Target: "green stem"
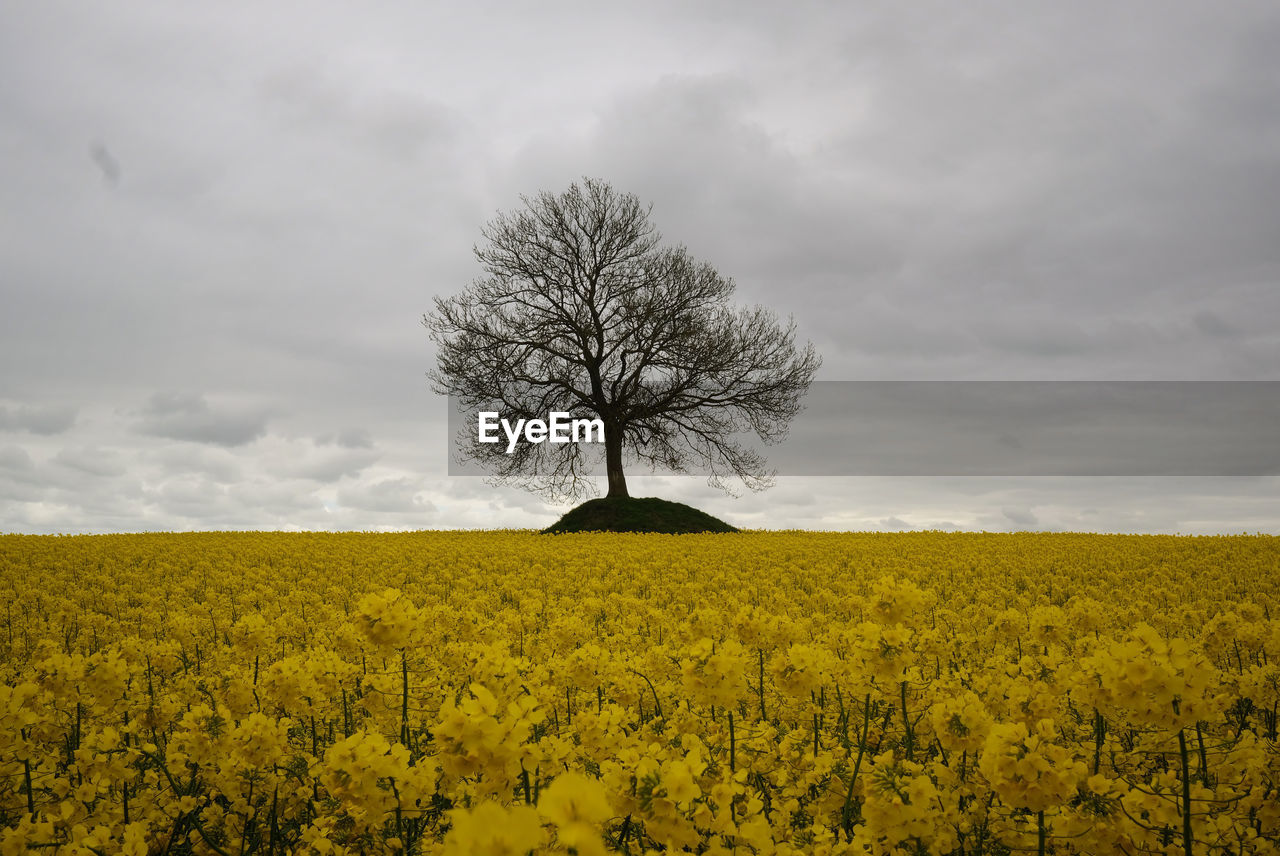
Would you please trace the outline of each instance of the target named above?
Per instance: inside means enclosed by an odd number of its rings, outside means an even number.
[[[905,735],[905,741],[906,755],[908,760],[913,760],[914,740],[913,729],[908,718],[907,703],[907,686],[908,682],[904,680],[900,684],[900,695]]]
[[[402,708],[401,712],[402,716],[400,742],[407,747],[409,746],[408,707],[409,701],[409,688],[408,679],[407,656],[406,652],[402,648]]]
[[[655,703],[655,716],[662,719],[664,716],[656,689],[653,684],[647,676],[635,669],[630,669],[631,672],[641,677],[649,687]]]
[[[1185,729],[1180,729],[1178,735],[1182,769],[1182,803],[1181,808],[1183,824],[1183,844],[1184,856],[1193,856],[1193,843],[1191,823],[1189,759],[1185,736]]]
[[[401,843],[402,849],[405,845],[405,840],[403,828],[401,800],[395,782],[395,778],[389,778],[390,787],[396,800],[395,811],[395,816],[397,836]]]
[[[27,806],[33,822],[36,820],[35,813],[32,778],[31,774],[30,761],[24,758],[24,780],[27,797]]]
[[[630,854],[628,842],[631,830],[631,816],[629,813],[624,820],[620,836],[619,846],[621,847],[624,854]]]
[[[1095,707],[1095,720],[1094,724],[1095,732],[1095,753],[1093,767],[1093,774],[1099,774],[1101,749],[1103,744],[1105,731],[1105,722],[1101,713]]]
[[[1199,753],[1200,770],[1202,783],[1206,788],[1210,788],[1207,763],[1207,757],[1201,724],[1198,720],[1196,724],[1196,729]]]
[[[759,661],[759,672],[758,687],[760,711],[760,716],[761,720],[767,720],[765,701],[764,680],[764,652],[762,648],[758,649]]]
[[[730,766],[731,772],[735,771],[736,751],[734,720],[732,710],[728,711],[728,723],[730,742]]]
[[[278,832],[278,796],[279,786],[277,785],[274,791],[273,795],[270,819],[270,828],[268,846],[268,856],[274,856],[275,850],[276,840]]]
[[[871,713],[871,694],[868,693],[865,700],[864,721],[859,737],[858,752],[854,767],[850,775],[841,816],[847,842],[852,842],[852,804],[854,788],[866,747],[867,738],[869,733],[869,724]]]
[[[244,856],[246,844],[247,844],[254,814],[249,813],[253,806],[253,794],[255,781],[250,778],[246,802],[249,808],[246,812],[245,817],[245,821],[242,829],[239,856]]]

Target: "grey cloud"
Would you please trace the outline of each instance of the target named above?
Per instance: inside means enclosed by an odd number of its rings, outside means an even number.
[[[1030,509],[1024,508],[1002,508],[1001,512],[1003,516],[1013,523],[1021,527],[1029,529],[1036,526],[1039,522],[1038,518]]]
[[[537,495],[517,490],[506,490],[489,496],[488,502],[489,507],[496,511],[516,510],[531,514],[544,514],[547,507],[545,501]],[[487,528],[496,528],[496,524],[491,523]]]
[[[575,148],[552,136],[532,143],[511,168],[523,174],[545,175],[544,183],[566,183],[587,168],[611,179],[618,187],[654,203],[654,219],[668,241],[685,245],[739,281],[746,299],[755,300],[798,281],[806,282],[807,302],[842,297],[835,289],[854,276],[891,271],[903,264],[902,249],[891,239],[894,218],[850,203],[839,184],[787,150],[778,130],[758,120],[760,85],[728,72],[711,75],[669,75],[601,110],[594,137]]]
[[[1231,338],[1239,333],[1238,329],[1213,312],[1205,310],[1196,313],[1191,320],[1195,329],[1204,335],[1214,338]]]
[[[0,467],[12,473],[24,473],[33,470],[35,465],[33,459],[25,449],[15,446],[0,447]]]
[[[269,72],[259,83],[259,94],[263,104],[276,120],[299,128],[310,134],[344,133],[363,143],[371,145],[382,154],[402,159],[412,159],[432,148],[448,144],[456,138],[460,119],[453,110],[416,92],[400,91],[397,81],[378,91],[353,91],[350,86],[333,79],[320,68],[296,67]]]
[[[1008,448],[1018,450],[1023,449],[1024,445],[1017,435],[1006,432],[1002,432],[995,437],[997,443]]]
[[[102,173],[105,182],[110,185],[115,185],[119,183],[121,176],[121,171],[119,163],[107,147],[100,142],[95,142],[90,148],[90,157]]]
[[[228,447],[244,445],[262,437],[266,431],[267,415],[260,411],[248,411],[235,408],[221,408],[215,411],[201,394],[158,392],[152,396],[147,405],[141,412],[135,430],[146,435]]]
[[[194,507],[200,509],[215,509],[221,505],[226,495],[226,486],[201,477],[187,476],[180,476],[166,481],[152,492],[152,498],[155,503],[166,508],[190,509]]]
[[[321,449],[308,452],[296,459],[267,464],[268,471],[280,476],[324,483],[336,482],[345,477],[355,477],[374,464],[380,457],[379,453],[364,450],[348,450],[328,451]]]
[[[59,501],[70,509],[74,509],[81,515],[111,523],[108,529],[124,530],[139,527],[141,516],[145,514],[146,503],[148,496],[147,488],[137,479],[127,476],[116,478],[104,478],[91,485],[83,483],[62,489],[57,495]]]
[[[242,483],[230,486],[227,495],[236,502],[250,518],[253,514],[290,515],[305,511],[317,511],[323,508],[323,503],[314,493],[299,489],[293,484],[260,480],[250,483]]]
[[[0,527],[36,528],[393,527],[397,513],[337,506],[335,496],[376,503],[367,485],[421,480],[434,525],[545,525],[554,515],[532,495],[444,475],[440,408],[422,380],[433,354],[417,320],[435,295],[455,292],[477,273],[469,249],[487,218],[527,194],[595,175],[652,203],[658,228],[739,283],[739,299],[796,315],[800,335],[819,345],[827,380],[1274,380],[1280,361],[1280,248],[1272,234],[1280,216],[1280,110],[1275,109],[1280,12],[1273,4],[1165,2],[1158,11],[1099,0],[1037,6],[980,0],[960,15],[944,0],[792,10],[759,2],[724,5],[465,6],[446,15],[410,4],[310,4],[305,15],[233,1],[212,7],[33,5],[0,31],[0,178],[8,203],[0,208],[0,424],[3,491],[27,498],[0,506]],[[1223,531],[1247,525],[1272,530],[1277,481],[991,481],[781,480],[772,492],[727,501],[696,478],[653,482],[652,493],[685,498],[732,522],[841,528],[1010,526],[1002,510],[1034,509],[1041,528]],[[197,389],[207,396],[163,396],[132,412],[154,389]],[[42,410],[46,395],[77,403],[78,411]],[[1034,436],[1006,431],[1029,448]]]
[[[1090,336],[1076,324],[1043,322],[1030,325],[1014,320],[998,326],[992,324],[993,329],[986,335],[982,337],[982,341],[994,347],[1023,354],[1054,357],[1087,353],[1091,347]]]
[[[140,457],[142,462],[157,468],[162,477],[179,474],[188,474],[202,476],[222,484],[236,483],[245,477],[245,462],[238,457],[232,449],[213,446],[166,445],[160,448],[148,448]]]
[[[337,438],[337,443],[347,448],[369,449],[373,447],[373,442],[369,432],[362,429],[350,429],[340,433]]]
[[[95,514],[128,495],[132,488],[120,457],[113,452],[103,452],[89,448],[65,448],[48,457],[40,449],[35,456],[26,449],[10,445],[0,450],[0,493],[12,497],[22,495],[23,501],[50,503]]]
[[[370,432],[364,429],[356,428],[350,428],[339,432],[335,435],[325,435],[317,438],[317,442],[323,445],[335,445],[350,449],[372,449],[374,444]]]
[[[1201,534],[1250,531],[1277,532],[1272,508],[1280,478],[1211,477],[1099,478],[992,477],[908,478],[870,477],[847,479],[780,477],[773,492],[699,502],[700,508],[731,523],[749,528],[802,528],[847,530],[944,529],[975,531],[1008,530],[1012,522],[1004,510],[1034,512],[1041,530]],[[680,502],[700,486],[700,479],[667,478],[660,495]],[[778,504],[776,495],[788,490],[809,492],[816,503],[805,509]],[[650,479],[634,479],[632,494],[646,496]]]
[[[150,514],[159,519],[177,523],[178,528],[218,528],[241,529],[317,528],[324,515],[322,502],[316,496],[289,483],[259,482],[225,485],[198,475],[180,475],[167,478],[145,491],[144,502]]]
[[[126,474],[127,468],[119,453],[115,451],[91,447],[82,447],[78,448],[63,448],[53,459],[59,464],[85,474],[100,477],[114,477]]]
[[[338,504],[345,507],[377,512],[424,514],[434,514],[437,510],[436,505],[420,496],[424,486],[421,479],[394,478],[343,488],[337,494]]]
[[[494,485],[489,478],[463,477],[449,479],[441,486],[450,501],[447,505],[453,507],[462,505],[477,509],[487,509],[489,514],[481,514],[477,524],[487,528],[494,528],[492,511],[517,511],[550,518],[558,507],[552,507],[536,495],[508,485]],[[661,479],[641,479],[636,480],[637,485],[647,482],[662,483]],[[650,494],[637,491],[631,492],[637,496]]]
[[[23,516],[23,506],[27,504],[37,504],[42,502],[49,493],[42,488],[22,480],[0,477],[0,500],[11,504],[10,508],[0,515],[0,532],[21,531],[12,528]]]
[[[64,433],[75,424],[78,409],[73,406],[60,405],[38,406],[19,406],[14,407],[0,406],[0,430],[13,431],[23,431],[41,435],[52,435]]]

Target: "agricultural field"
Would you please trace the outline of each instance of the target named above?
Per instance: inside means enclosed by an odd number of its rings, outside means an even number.
[[[504,532],[349,534],[222,533],[0,538],[0,853],[436,853],[977,854],[1244,854],[1280,852],[1280,538],[910,533],[904,534],[544,535]]]

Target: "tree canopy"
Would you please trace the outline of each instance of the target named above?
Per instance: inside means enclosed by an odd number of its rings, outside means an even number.
[[[783,324],[766,308],[730,306],[735,283],[679,246],[664,247],[649,217],[651,207],[601,181],[588,178],[559,194],[543,191],[512,213],[500,213],[481,230],[484,241],[473,249],[484,273],[457,296],[435,298],[435,311],[422,319],[438,349],[437,366],[428,375],[436,392],[451,396],[467,410],[496,410],[508,419],[543,419],[553,411],[603,421],[608,496],[627,496],[624,462],[632,461],[675,472],[704,469],[711,483],[728,491],[727,479],[737,479],[753,490],[772,483],[763,456],[741,442],[748,432],[766,444],[782,439],[821,361],[811,344],[796,347],[794,320]],[[464,441],[462,456],[478,462],[498,478],[563,498],[592,492],[591,470],[599,463],[594,445],[521,443],[509,454],[505,444],[477,443],[474,431]]]

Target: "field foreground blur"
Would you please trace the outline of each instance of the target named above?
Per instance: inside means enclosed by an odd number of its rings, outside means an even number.
[[[1003,534],[538,535],[522,532],[378,534],[207,533],[77,537],[0,536],[0,853],[633,853],[946,853],[1235,854],[1280,852],[1280,538]]]

